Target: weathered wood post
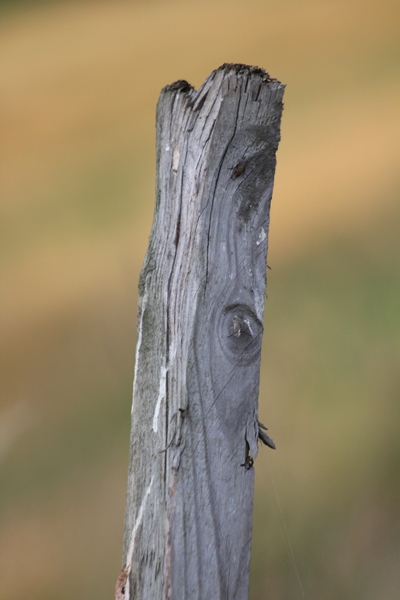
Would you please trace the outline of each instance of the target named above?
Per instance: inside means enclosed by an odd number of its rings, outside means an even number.
[[[116,587],[117,597],[132,600],[245,600],[248,596],[254,474],[253,461],[257,454],[259,434],[269,444],[273,443],[259,427],[257,410],[266,272],[269,214],[280,129],[284,86],[261,69],[242,65],[226,64],[212,73],[197,92],[184,80],[163,88],[157,107],[157,187],[154,220],[145,261],[140,275],[138,331],[132,412],[131,447],[124,540],[124,567]]]

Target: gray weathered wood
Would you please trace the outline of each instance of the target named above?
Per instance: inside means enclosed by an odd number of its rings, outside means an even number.
[[[257,406],[263,314],[266,283],[266,261],[270,204],[279,138],[284,86],[261,69],[242,65],[224,65],[212,73],[197,92],[184,80],[163,88],[157,107],[157,185],[154,221],[139,284],[139,315],[132,413],[131,445],[124,541],[124,571],[119,579],[118,597],[139,600],[245,600],[248,596],[254,474],[251,460],[257,456],[258,436]]]

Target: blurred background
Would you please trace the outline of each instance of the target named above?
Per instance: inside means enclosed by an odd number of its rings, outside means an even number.
[[[227,61],[261,66],[287,85],[271,218],[268,282],[259,415],[279,448],[275,453],[262,449],[257,459],[250,600],[395,600],[400,592],[400,177],[400,3],[396,0],[169,0],[66,1],[1,0],[1,283],[0,520],[0,599],[5,600],[110,600],[120,567],[129,443],[130,409],[136,335],[137,284],[152,220],[155,171],[155,107],[161,87],[181,78],[198,87],[213,69]]]

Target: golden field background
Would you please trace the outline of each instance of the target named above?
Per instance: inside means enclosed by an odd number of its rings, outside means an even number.
[[[396,600],[400,586],[400,366],[400,77],[400,4],[394,0],[247,0],[145,0],[1,2],[1,355],[0,446],[0,599],[5,600],[111,599],[121,559],[136,321],[136,287],[152,220],[155,168],[154,110],[161,87],[181,78],[198,87],[210,72],[226,61],[259,65],[287,85],[271,218],[268,289],[259,411],[279,449],[274,453],[262,450],[257,460],[251,586],[251,600]]]

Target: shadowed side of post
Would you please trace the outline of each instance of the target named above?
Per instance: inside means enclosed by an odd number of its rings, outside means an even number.
[[[121,598],[140,600],[166,599],[175,600],[246,600],[248,592],[254,478],[253,461],[257,454],[259,428],[257,411],[270,205],[279,139],[284,86],[259,68],[242,65],[224,65],[212,73],[197,92],[186,81],[178,81],[162,90],[157,109],[157,183],[155,212],[148,250],[140,277],[138,331],[132,413],[131,446],[124,539],[124,573],[119,592]]]

